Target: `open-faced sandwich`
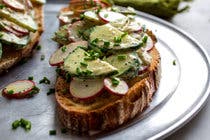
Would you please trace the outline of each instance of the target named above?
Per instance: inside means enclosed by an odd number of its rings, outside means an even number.
[[[43,32],[43,7],[44,1],[42,0],[0,0],[0,73],[8,69],[17,63],[24,58],[29,57],[31,54],[32,50],[36,44],[38,42],[42,32]]]
[[[155,47],[156,37],[136,18],[134,9],[130,8],[124,8],[111,5],[105,1],[95,1],[71,1],[69,6],[62,9],[58,16],[61,26],[52,39],[59,43],[61,47],[50,57],[50,65],[57,66],[58,78],[55,86],[56,91],[57,113],[59,120],[65,127],[77,132],[86,132],[90,130],[107,130],[115,128],[121,125],[134,117],[145,109],[151,101],[154,93],[157,89],[159,85],[160,75],[160,57],[159,53]]]

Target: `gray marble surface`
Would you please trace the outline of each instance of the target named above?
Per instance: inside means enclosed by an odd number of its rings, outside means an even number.
[[[176,15],[173,19],[170,20],[170,22],[176,25],[182,29],[189,33],[203,45],[209,56],[210,56],[210,0],[194,0],[194,1],[190,3],[190,7],[189,11],[181,14]],[[182,128],[167,138],[169,140],[198,140],[209,140],[210,138],[210,98],[209,100],[203,109],[199,112],[195,118],[194,118],[187,124]]]

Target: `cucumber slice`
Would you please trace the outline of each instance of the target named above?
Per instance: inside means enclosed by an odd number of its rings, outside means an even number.
[[[139,58],[137,53],[133,52],[131,53],[122,53],[113,55],[105,59],[105,61],[112,65],[113,66],[118,69],[118,73],[117,76],[122,77],[128,79],[126,78],[131,78],[137,76],[138,74],[139,68],[142,62],[141,61]]]
[[[2,44],[0,42],[0,60],[1,60],[3,52],[2,48],[3,50],[2,45]]]
[[[94,43],[94,45],[99,47],[102,48],[106,48],[106,49],[115,51],[118,50],[123,50],[136,49],[140,48],[142,44],[141,41],[138,40],[134,38],[129,35],[128,35],[121,31],[109,24],[107,24],[100,26],[96,26],[93,30],[90,35],[90,42],[93,43]],[[104,42],[109,42],[109,46],[104,46]]]
[[[14,34],[1,31],[0,32],[1,35],[0,39],[3,43],[16,47],[16,49],[20,49],[24,47],[28,44],[29,40],[29,36],[19,37],[15,36]]]
[[[96,23],[100,22],[100,20],[97,14],[93,11],[86,11],[84,14],[85,19],[89,20],[93,22],[97,22]]]
[[[1,10],[0,8],[0,16],[8,20],[9,21],[13,22],[20,26],[29,30],[30,31],[35,32],[38,28],[38,27],[34,19],[30,16],[26,14],[18,12],[16,12],[10,9],[6,8],[2,8]]]
[[[87,60],[84,58],[88,58],[88,53],[84,50],[80,48],[78,48],[68,55],[69,56],[65,59],[64,64],[64,70],[68,72],[70,74],[74,76],[85,78],[92,78],[96,77],[105,76],[113,74],[116,74],[117,70],[117,69],[108,63],[99,59],[91,60]]]
[[[68,33],[68,29],[70,25],[65,25],[61,27],[60,27],[58,31],[56,31],[53,38],[51,39],[62,45],[66,45],[70,43],[69,39],[68,38],[69,34]]]
[[[107,11],[103,10],[104,11],[99,12],[99,17],[105,22],[112,22],[120,20],[126,18],[126,16],[120,13],[115,12],[111,11]]]

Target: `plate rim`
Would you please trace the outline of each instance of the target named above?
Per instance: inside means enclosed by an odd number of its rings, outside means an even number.
[[[174,123],[169,127],[168,127],[154,135],[149,138],[150,139],[163,139],[169,136],[181,128],[187,123],[194,117],[198,114],[198,113],[204,106],[205,105],[210,94],[210,74],[208,74],[208,79],[206,83],[205,87],[203,91],[203,95],[200,100],[196,104],[192,105],[192,110],[187,109],[186,114],[184,114],[182,115],[180,120]],[[154,21],[166,27],[175,31],[175,32],[180,34],[193,43],[195,47],[200,53],[204,59],[205,63],[208,67],[208,71],[210,71],[210,60],[209,56],[203,46],[191,35],[179,27],[171,23],[160,18],[154,16],[150,14],[146,13],[136,10],[137,16],[140,16],[146,19],[148,19],[152,21]]]

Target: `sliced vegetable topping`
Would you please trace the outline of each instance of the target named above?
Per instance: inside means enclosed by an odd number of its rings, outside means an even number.
[[[73,97],[80,99],[90,99],[95,97],[101,93],[102,93],[104,86],[103,79],[85,79],[87,80],[77,79],[76,78],[72,80],[70,84],[70,92]]]
[[[123,95],[125,95],[128,91],[129,88],[126,82],[118,78],[105,78],[104,81],[105,88],[109,93],[122,96]]]
[[[7,98],[14,98],[18,99],[32,96],[35,94],[37,94],[39,91],[40,90],[36,87],[34,82],[30,80],[21,80],[11,83],[4,88],[2,92],[2,95]]]
[[[126,18],[126,16],[120,13],[115,12],[111,11],[100,11],[99,14],[100,18],[105,22],[113,22],[121,19]]]
[[[97,58],[96,53],[90,53],[93,55],[91,55],[84,50],[80,48],[78,48],[68,55],[64,62],[64,70],[68,72],[70,74],[74,76],[81,77],[86,77],[86,78],[103,76],[113,74],[117,72],[117,69],[108,63]],[[85,68],[81,63],[86,63],[87,65]],[[88,59],[85,59],[86,58]]]
[[[84,13],[84,17],[88,20],[95,22],[100,22],[100,20],[98,16],[95,12],[96,11],[87,11]]]
[[[30,31],[35,32],[38,28],[38,27],[34,19],[29,15],[24,13],[16,12],[6,8],[2,8],[4,9],[0,9],[0,16],[8,20],[9,21],[13,22],[18,25],[29,30]]]
[[[49,62],[51,66],[58,66],[62,64],[63,64],[64,60],[69,54],[70,53],[78,47],[82,47],[87,48],[88,46],[88,45],[87,41],[80,41],[78,42],[72,43],[68,45],[66,45],[60,48],[53,54],[52,55],[50,58],[50,61]]]
[[[136,49],[138,49],[142,45],[141,41],[140,41],[121,31],[109,24],[107,24],[100,26],[96,26],[93,30],[90,35],[90,41],[93,45],[93,41],[95,46],[101,48],[105,48],[109,50],[114,50],[112,51],[119,50]],[[104,46],[104,42],[109,42],[109,46],[108,47]],[[97,41],[94,40],[98,39],[97,40]]]
[[[15,10],[22,11],[26,10],[25,9],[25,6],[17,0],[2,0],[3,3],[11,8]]]

